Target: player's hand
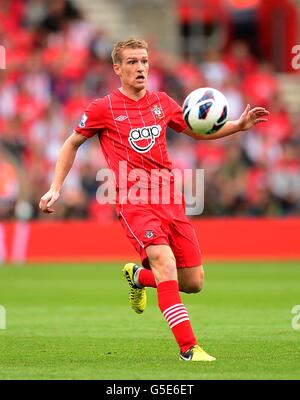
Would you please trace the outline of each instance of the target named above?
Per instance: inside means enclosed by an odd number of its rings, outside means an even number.
[[[54,211],[53,207],[52,209],[53,204],[57,201],[60,195],[60,193],[59,192],[54,190],[55,189],[50,189],[47,193],[42,196],[39,204],[39,208],[45,213],[53,213]]]
[[[238,121],[239,130],[242,131],[250,129],[250,128],[256,124],[263,122],[267,122],[268,121],[269,111],[262,107],[256,107],[252,109],[251,109],[249,103],[246,108],[240,117]]]

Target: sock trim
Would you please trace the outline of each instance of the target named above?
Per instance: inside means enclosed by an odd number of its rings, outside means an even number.
[[[190,318],[187,317],[183,318],[175,322],[174,324],[170,325],[170,327],[171,329],[177,325],[185,321],[189,321],[189,319]]]
[[[181,303],[177,303],[169,307],[165,310],[163,312],[164,317],[167,318],[167,317],[170,313],[172,309],[173,310],[176,306],[176,308],[183,307],[185,306]]]
[[[171,329],[180,323],[185,321],[189,321],[189,318],[187,310],[183,303],[178,303],[174,305],[167,308],[163,313],[164,316],[167,321],[167,322]]]
[[[143,288],[143,286],[141,286],[138,280],[138,276],[140,271],[143,267],[138,267],[133,275],[133,280],[135,285],[139,288]]]
[[[185,311],[181,311],[176,313],[172,315],[170,319],[168,319],[169,324],[171,324],[176,320],[181,317],[184,316],[188,317],[188,314],[186,310]]]

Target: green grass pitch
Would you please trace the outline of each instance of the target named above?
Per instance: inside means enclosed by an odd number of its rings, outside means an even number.
[[[178,349],[173,337],[157,306],[156,291],[148,288],[148,306],[144,315],[137,315],[130,308],[128,302],[128,287],[121,273],[122,264],[50,265],[0,268],[0,304],[6,308],[6,330],[0,330],[0,379],[76,379],[121,380],[158,379],[168,380],[235,379],[300,379],[300,330],[292,329],[292,307],[300,303],[300,266],[298,262],[256,263],[235,263],[207,263],[205,289],[202,293],[190,295],[182,294],[182,298],[188,309],[194,330],[206,350],[218,359],[213,363],[186,363],[178,361]]]

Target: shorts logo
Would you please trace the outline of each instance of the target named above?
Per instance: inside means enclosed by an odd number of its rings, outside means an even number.
[[[163,112],[161,108],[157,105],[156,104],[152,110],[153,113],[155,114],[156,118],[160,119],[163,118],[164,114],[163,116]]]
[[[79,125],[81,128],[84,128],[87,120],[88,118],[89,117],[85,114],[83,114],[82,118]]]
[[[154,235],[153,231],[149,230],[148,229],[145,233],[145,237],[149,239],[150,239],[154,237]]]
[[[154,126],[150,126],[141,128],[136,128],[131,130],[128,139],[131,146],[134,150],[140,153],[144,153],[148,151],[153,147],[155,143],[155,139],[160,135],[162,129],[160,125],[152,125]]]

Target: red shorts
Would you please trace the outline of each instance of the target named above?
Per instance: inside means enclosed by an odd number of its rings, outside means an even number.
[[[194,229],[185,214],[184,206],[180,204],[162,205],[152,205],[144,204],[134,205],[128,204],[120,207],[118,214],[122,225],[130,241],[140,256],[144,267],[149,268],[148,258],[145,250],[149,245],[164,244],[170,246],[176,259],[177,268],[182,268],[193,267],[202,265],[201,254],[198,240]]]

